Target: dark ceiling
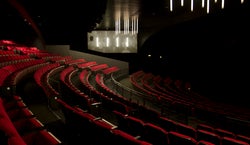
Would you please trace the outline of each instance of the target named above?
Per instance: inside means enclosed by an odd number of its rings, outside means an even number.
[[[0,2],[0,15],[1,21],[0,28],[1,32],[5,32],[0,35],[11,37],[7,35],[17,36],[16,37],[20,38],[18,35],[24,34],[20,37],[25,37],[25,32],[38,33],[34,32],[34,24],[42,34],[47,43],[53,43],[68,43],[71,36],[79,35],[93,29],[95,23],[100,22],[106,7],[106,0],[92,0],[85,3],[81,1],[63,1],[55,0],[51,1],[35,0],[4,0]],[[33,30],[28,30],[32,28]]]
[[[169,23],[180,23],[185,20],[191,20],[201,16],[207,16],[206,2],[204,7],[202,7],[201,0],[193,0],[193,11],[191,12],[191,0],[183,0],[185,6],[181,6],[181,0],[173,0],[172,12],[171,9],[170,0],[95,0],[77,1],[79,0],[70,1],[52,0],[54,1],[34,0],[2,0],[0,3],[0,12],[1,22],[0,26],[4,37],[4,34],[8,35],[11,31],[18,32],[14,35],[22,35],[19,33],[27,32],[27,29],[30,29],[31,22],[27,17],[30,17],[33,22],[33,26],[35,25],[45,38],[47,42],[56,43],[56,41],[63,40],[58,43],[67,43],[69,39],[77,36],[82,37],[85,33],[94,29],[109,30],[115,30],[115,17],[120,13],[121,18],[126,16],[130,18],[136,16],[139,20],[140,29],[150,29],[158,27],[164,27],[165,24],[169,26]],[[240,0],[225,0],[225,7],[223,11],[237,13],[237,11],[243,7],[249,7],[249,0],[245,0],[244,4],[240,4]],[[221,6],[222,0],[217,0],[217,2],[213,1],[209,3],[210,8],[209,11],[210,15],[213,14],[222,13]],[[30,32],[34,34],[38,32]]]

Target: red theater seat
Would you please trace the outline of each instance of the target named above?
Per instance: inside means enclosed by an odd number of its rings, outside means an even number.
[[[38,130],[40,131],[35,131],[24,135],[22,136],[23,140],[28,144],[26,145],[58,145],[62,144],[62,142],[50,132],[49,132],[46,130]]]
[[[177,132],[171,131],[169,133],[169,145],[196,145],[197,143],[197,141],[193,138],[189,136],[185,135],[182,134]]]
[[[144,125],[144,129],[141,139],[151,143],[153,144],[162,145],[167,145],[168,143],[168,132],[162,128],[153,124],[149,123],[145,123]]]
[[[221,141],[221,145],[250,145],[248,143],[240,140],[229,137],[222,137]]]
[[[198,141],[201,140],[207,141],[213,143],[217,145],[220,145],[221,141],[221,140],[220,136],[212,132],[211,132],[204,130],[198,129],[197,132],[197,139]]]

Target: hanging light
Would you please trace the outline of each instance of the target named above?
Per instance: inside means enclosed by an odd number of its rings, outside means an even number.
[[[209,13],[210,9],[210,0],[207,0],[207,7],[206,12]]]

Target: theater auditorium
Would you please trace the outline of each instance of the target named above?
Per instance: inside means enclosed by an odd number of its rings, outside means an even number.
[[[248,48],[250,48],[249,36],[250,32],[250,9],[249,0],[102,0],[66,1],[20,0],[1,0],[0,6],[0,145],[249,145],[250,141],[249,68]]]

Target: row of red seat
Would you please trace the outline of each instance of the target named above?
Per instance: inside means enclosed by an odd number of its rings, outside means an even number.
[[[107,68],[101,71],[103,72],[101,73],[105,73],[103,74],[108,75],[112,73],[117,72],[120,70],[119,67],[115,66],[112,66]]]
[[[176,94],[177,94],[186,98],[192,98],[192,101],[197,103],[194,104],[199,104],[199,103],[203,104],[199,106],[200,107],[204,106],[205,110],[206,109],[210,107],[214,112],[219,112],[224,115],[239,119],[244,119],[248,120],[250,115],[246,109],[245,107],[244,109],[237,107],[237,108],[231,105],[227,104],[218,103],[211,100],[207,97],[203,96],[198,93],[193,91],[193,89],[191,89],[191,84],[187,82],[183,82],[183,81],[179,79],[175,80],[171,80],[170,76],[165,78],[158,81],[158,84],[162,84],[162,88],[163,87],[169,91],[171,91]],[[156,84],[157,82],[153,83]]]
[[[6,145],[30,145],[34,144],[39,145],[60,145],[61,141],[57,138],[50,132],[44,128],[44,126],[29,109],[23,101],[19,96],[13,96],[13,98],[7,98],[9,99],[2,98],[0,97],[0,130],[1,134],[0,136],[1,144]]]
[[[141,140],[140,140],[129,134],[121,130],[115,125],[102,118],[96,117],[89,113],[82,110],[75,106],[75,107],[72,106],[67,104],[66,102],[61,99],[57,98],[57,102],[63,107],[64,111],[66,111],[70,118],[66,118],[71,120],[69,121],[70,123],[73,119],[74,120],[70,127],[71,127],[74,132],[71,133],[76,133],[82,137],[82,138],[79,143],[88,144],[107,144],[114,145],[112,144],[127,145],[151,145],[151,143]],[[67,119],[66,122],[68,121]]]
[[[109,67],[107,64],[98,64],[90,67],[91,71],[96,72],[98,71]]]
[[[246,137],[243,139],[241,135],[237,135],[237,138],[233,133],[217,128],[214,131],[214,132],[206,130],[203,124],[197,125],[197,130],[190,126],[180,123],[174,121],[163,116],[159,116],[158,122],[153,123],[144,121],[139,118],[132,115],[124,114],[119,112],[115,110],[114,112],[118,119],[118,124],[119,128],[135,136],[138,136],[144,140],[148,141],[154,144],[163,144],[161,145],[168,144],[190,144],[194,145],[207,143],[205,144],[224,145],[234,144],[243,145],[247,145],[250,140]]]
[[[134,79],[131,79],[132,83],[138,88],[144,91],[145,89],[146,88],[150,90],[145,93],[153,94],[151,92],[156,93],[153,95],[161,95],[166,97],[170,100],[174,102],[174,103],[179,102],[179,104],[183,104],[183,106],[187,106],[189,110],[198,112],[203,111],[204,115],[203,116],[207,115],[209,114],[205,114],[208,109],[209,111],[208,113],[216,115],[219,114],[222,116],[230,117],[240,119],[247,120],[249,119],[249,115],[248,111],[237,108],[224,104],[214,102],[205,97],[198,95],[190,94],[179,91],[181,90],[176,90],[170,85],[169,81],[167,81],[165,86],[156,85],[156,83],[151,82],[151,85],[148,81],[148,78],[144,77],[146,76],[150,76],[148,75],[142,71],[139,71],[131,76]],[[176,81],[178,82],[173,82],[174,84],[178,86],[180,85],[180,81]],[[152,82],[154,80],[153,76],[151,75]],[[141,75],[141,77],[138,77],[138,74]],[[160,83],[158,79],[158,84],[162,84]],[[189,113],[191,112],[186,112]],[[190,115],[192,114],[187,114]]]
[[[0,123],[1,139],[1,144],[3,144],[8,145],[6,144],[13,145],[26,145],[26,144],[17,131],[14,126],[12,122],[8,116],[3,105],[3,101],[0,97]]]
[[[5,66],[1,68],[0,67],[0,71],[2,75],[0,77],[0,86],[4,86],[6,84],[4,84],[6,79],[11,75],[16,72],[31,66],[43,63],[45,63],[44,60],[31,60],[33,61],[29,61],[15,64]]]
[[[220,128],[216,128],[215,130],[214,128],[214,132],[208,132],[215,135],[213,136],[217,135],[217,137],[218,139],[216,140],[220,140],[221,135],[229,137],[233,139],[245,141],[249,143],[249,137],[242,135],[241,132],[234,133],[234,132],[226,130]],[[146,76],[140,75],[144,73],[140,72],[137,72],[137,74],[134,74],[136,75],[132,77],[139,77],[137,78],[141,77],[141,79],[143,79],[147,80],[149,78],[145,78],[149,76]],[[152,87],[154,86],[149,86],[149,84],[147,84],[146,85],[144,84],[145,87],[147,85],[147,87],[147,88],[156,89]],[[197,134],[194,132],[199,132],[195,129],[191,129],[193,133],[191,134]],[[244,136],[244,139],[242,139],[238,136]],[[183,103],[179,104],[183,107]],[[140,87],[144,85],[143,84],[142,82],[141,86],[138,87]],[[189,108],[185,109],[183,110],[189,110],[187,109]],[[174,108],[175,110],[178,108]],[[145,83],[146,83],[148,82],[143,82]],[[188,127],[191,128],[191,126]],[[181,95],[183,94],[178,94]],[[202,114],[205,115],[207,114]],[[136,81],[135,83],[137,83]]]
[[[84,59],[80,59],[74,60],[70,55],[69,57],[65,56],[64,57],[60,56],[62,57],[54,57],[46,58],[47,60],[48,58],[50,62],[51,60],[51,64],[45,65],[47,66],[42,67],[35,72],[34,74],[34,78],[36,82],[44,91],[49,98],[54,97],[59,95],[59,92],[53,88],[49,81],[50,75],[52,75],[56,74],[56,73],[64,68],[64,65],[69,64],[71,65],[76,63],[76,64],[81,62],[85,62],[85,60]]]

